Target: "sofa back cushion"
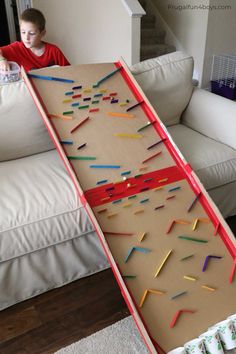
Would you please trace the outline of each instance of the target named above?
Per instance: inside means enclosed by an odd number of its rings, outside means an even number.
[[[54,148],[47,131],[31,96],[24,82],[22,80],[17,82],[0,86],[0,161],[11,160],[50,150]]]
[[[193,87],[192,83],[193,67],[193,58],[190,56],[182,52],[175,52],[138,63],[130,67],[131,71],[147,97],[156,111],[159,117],[166,126],[178,124],[182,113],[188,104],[192,94]]]

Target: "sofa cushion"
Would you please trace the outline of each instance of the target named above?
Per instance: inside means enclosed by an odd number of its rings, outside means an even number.
[[[0,161],[10,160],[50,150],[54,148],[47,131],[37,109],[36,108],[32,98],[23,80],[18,82],[12,83],[0,86],[0,127],[1,125],[0,134]]]
[[[0,189],[1,200],[0,207],[0,262],[14,258],[70,240],[74,238],[83,236],[87,237],[95,231],[78,197],[75,188],[60,159],[56,150],[47,152],[15,160],[0,163],[0,174],[1,178]]]
[[[236,151],[233,149],[225,145],[207,137],[181,124],[179,124],[167,128],[179,149],[190,164],[207,190],[236,181]]]
[[[166,126],[168,126],[179,123],[182,112],[183,112],[190,100],[192,93],[193,58],[190,56],[181,52],[175,52],[170,54],[164,55],[153,59],[149,59],[131,66],[131,71],[160,118]]]

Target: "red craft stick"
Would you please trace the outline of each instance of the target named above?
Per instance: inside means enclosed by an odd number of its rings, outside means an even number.
[[[167,235],[170,231],[171,231],[173,226],[174,226],[175,220],[173,220],[170,224],[166,232]]]
[[[77,94],[72,96],[73,100],[75,98],[80,98],[81,96],[81,94]]]
[[[94,109],[90,109],[89,112],[98,112],[99,110],[99,108],[92,108]]]
[[[161,154],[163,152],[161,151],[160,151],[155,154],[151,156],[143,161],[141,162],[144,163],[145,163],[155,157]]]
[[[170,324],[170,328],[173,328],[175,325],[181,313],[195,313],[195,311],[186,309],[180,309],[182,310],[178,310],[173,317],[173,318]]]
[[[86,118],[76,125],[71,131],[72,134],[75,130],[76,130],[84,123],[90,118],[88,117],[86,117]]]

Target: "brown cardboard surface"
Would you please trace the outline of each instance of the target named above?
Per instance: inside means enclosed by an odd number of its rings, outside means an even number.
[[[236,312],[236,283],[229,284],[228,279],[233,260],[219,235],[213,237],[214,229],[212,222],[198,222],[196,230],[191,229],[196,218],[210,219],[202,205],[198,201],[189,214],[186,210],[196,196],[186,179],[175,183],[165,185],[162,189],[155,191],[154,189],[138,194],[135,199],[124,198],[118,203],[106,203],[105,205],[93,208],[94,213],[102,230],[116,232],[132,232],[132,236],[105,236],[111,252],[123,275],[137,275],[135,279],[124,279],[137,308],[146,289],[163,290],[163,295],[149,294],[139,311],[153,338],[167,351],[197,336],[210,326]],[[70,84],[34,79],[34,83],[48,113],[60,114],[68,110],[73,110],[72,120],[50,119],[60,140],[73,140],[73,145],[62,145],[66,155],[93,156],[97,159],[93,161],[69,161],[83,191],[96,187],[98,181],[107,179],[110,184],[122,179],[121,172],[130,170],[132,175],[140,174],[140,167],[147,167],[146,173],[176,165],[175,161],[171,156],[165,144],[161,144],[148,152],[147,147],[161,139],[152,126],[138,133],[142,136],[137,139],[116,137],[115,133],[137,134],[137,130],[149,121],[141,106],[127,113],[126,108],[138,102],[119,72],[105,81],[97,89],[92,87],[99,79],[115,69],[114,64],[94,64],[37,70],[37,74],[55,76],[74,79],[76,83]],[[88,104],[83,98],[91,97],[103,89],[107,89],[105,96],[115,92],[119,102],[115,104],[102,100],[97,104],[90,104],[90,108],[99,108],[99,112],[89,113],[87,109],[72,108],[70,103],[61,102],[71,97],[64,94],[78,84],[84,85],[81,90],[76,90],[74,94],[82,93],[82,97],[73,101],[84,105]],[[174,328],[170,329],[169,325],[176,311],[185,308],[196,311],[194,314],[182,313]],[[129,250],[132,246],[149,248],[150,253],[133,252],[128,261],[124,262]],[[102,164],[121,165],[120,169],[90,169],[90,164]],[[133,114],[134,118],[112,117],[106,114],[110,111]],[[211,259],[206,270],[202,272],[205,258],[208,254],[222,256],[222,259]],[[200,243],[178,239],[180,235],[204,239],[209,243]],[[173,250],[157,277],[154,277],[156,271],[169,250]],[[180,219],[189,222],[189,224],[175,224],[170,233],[165,234],[171,222]],[[89,120],[71,135],[71,129],[89,115]],[[162,154],[146,163],[141,162],[160,150]],[[186,294],[172,300],[169,298],[180,291],[187,291]],[[183,279],[184,274],[198,278],[194,282]],[[203,284],[216,288],[214,292],[201,288]],[[179,260],[191,253],[195,256],[183,261]],[[141,243],[139,240],[143,231],[147,234]],[[118,104],[129,99],[129,103],[122,107]],[[85,148],[77,150],[78,145],[87,143]],[[182,187],[176,191],[170,192],[171,187]],[[47,124],[55,139],[57,139],[51,126]],[[105,207],[107,211],[103,213],[97,212]],[[235,243],[233,235],[229,233],[229,238]],[[143,213],[135,214],[138,209],[143,209]],[[165,205],[161,209],[153,210],[160,205]],[[141,201],[148,198],[147,202],[141,203]],[[89,88],[92,92],[83,92]],[[117,215],[109,217],[113,212]],[[173,199],[166,199],[174,195]],[[131,206],[124,206],[129,202]],[[150,105],[145,97],[146,104]]]

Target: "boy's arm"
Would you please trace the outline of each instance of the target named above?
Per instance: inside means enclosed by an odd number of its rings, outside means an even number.
[[[7,60],[3,55],[1,48],[0,50],[0,70],[5,71],[10,70],[10,66]]]

